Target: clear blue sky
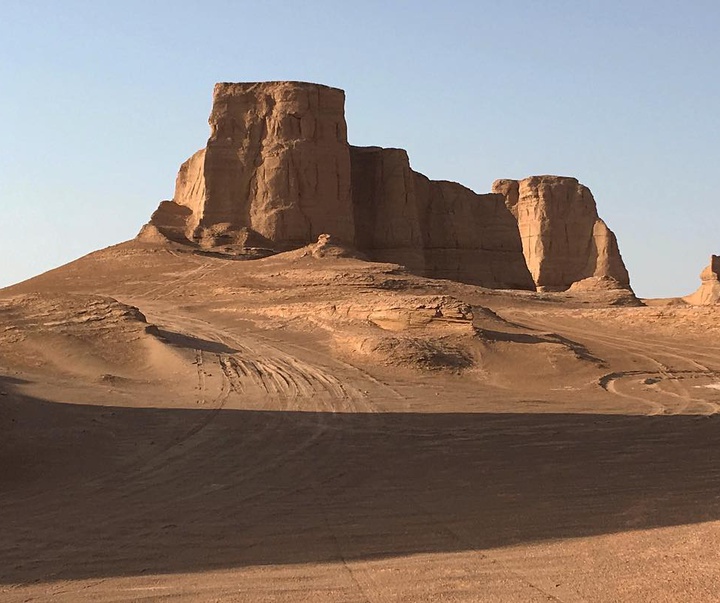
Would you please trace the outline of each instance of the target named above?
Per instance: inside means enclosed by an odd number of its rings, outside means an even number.
[[[718,1],[608,0],[387,1],[76,0],[2,0],[0,10],[0,286],[16,282],[94,250],[133,237],[162,199],[171,198],[178,165],[206,142],[212,85],[217,81],[304,80],[345,88],[350,142],[407,148],[414,168],[433,178],[459,181],[479,192],[489,192],[493,179],[549,173],[574,176],[593,190],[601,215],[617,235],[637,293],[642,296],[687,295],[699,285],[698,275],[712,252],[720,253],[720,211],[714,179],[720,163],[720,9]]]

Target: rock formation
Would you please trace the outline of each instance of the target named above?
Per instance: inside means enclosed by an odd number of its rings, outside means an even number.
[[[701,285],[693,294],[683,298],[687,303],[695,305],[710,305],[720,303],[720,256],[711,255],[710,264],[700,273]]]
[[[611,277],[628,287],[628,278],[613,235],[598,217],[590,191],[571,178],[535,177],[520,181],[496,181],[493,193],[479,194],[457,183],[431,180],[412,170],[405,150],[351,146],[347,143],[343,91],[322,85],[294,82],[216,84],[209,123],[212,132],[206,146],[180,167],[173,200],[163,202],[139,235],[144,240],[169,240],[215,250],[258,248],[283,250],[305,246],[326,233],[343,245],[357,248],[371,259],[403,264],[416,273],[497,288],[536,289],[565,289],[578,280],[593,276]]]
[[[516,222],[505,206],[503,196],[495,194],[480,195],[457,183],[431,180],[411,169],[406,151],[398,149],[351,147],[352,193],[356,231],[356,245],[374,259],[400,263],[421,274],[500,288],[532,289],[534,285],[524,261]]]
[[[220,83],[215,86],[212,111],[209,120],[211,132],[206,148],[197,152],[180,167],[173,202],[178,208],[163,210],[168,215],[177,216],[180,212],[190,210],[183,232],[186,238],[206,246],[245,241],[248,236],[259,235],[259,240],[287,247],[304,245],[326,231],[352,245],[354,237],[350,188],[350,165],[344,114],[344,91],[324,86],[293,82],[247,84]],[[159,215],[154,222],[162,229]]]
[[[620,254],[615,236],[598,216],[595,201],[589,189],[573,178],[554,176],[535,176],[520,180],[499,180],[494,183],[492,190],[503,195],[507,206],[515,217],[519,228],[525,260],[538,290],[560,291],[569,288],[573,283],[593,277],[608,277],[617,282],[620,287],[629,287],[629,276]]]

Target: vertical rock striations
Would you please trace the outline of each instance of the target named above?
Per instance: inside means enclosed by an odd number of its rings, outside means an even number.
[[[615,236],[598,216],[595,201],[589,189],[573,178],[556,176],[535,176],[520,180],[497,180],[493,185],[492,190],[503,195],[507,206],[517,220],[525,259],[538,290],[562,291],[570,287],[573,283],[592,277],[613,278],[620,287],[629,288],[629,276],[620,254]]]
[[[411,169],[406,151],[373,147],[351,147],[352,183],[358,246],[375,260],[402,263],[415,272],[437,278],[445,278],[497,288],[532,289],[534,285],[524,261],[516,221],[506,207],[502,196],[495,194],[480,195],[457,183],[431,180]]]
[[[344,114],[344,91],[320,85],[295,82],[269,82],[263,83],[216,84],[214,91],[212,111],[209,120],[211,132],[206,148],[196,153],[180,167],[173,203],[191,209],[192,215],[186,224],[185,235],[189,240],[208,246],[245,240],[249,236],[266,240],[281,248],[302,245],[327,231],[348,244],[354,243],[350,189],[350,162]]]
[[[492,194],[478,194],[457,183],[431,180],[412,170],[405,150],[350,146],[347,141],[343,90],[302,82],[217,83],[209,123],[212,132],[205,148],[191,156],[179,169],[173,201],[163,202],[139,235],[148,240],[166,239],[211,249],[263,247],[280,250],[306,245],[326,233],[338,241],[365,252],[372,259],[401,263],[417,273],[498,288],[565,289],[578,280],[593,276],[610,276],[626,287],[629,281],[613,235],[598,217],[590,191],[571,178],[535,177],[520,181],[496,181]]]
[[[410,168],[408,156],[404,150],[373,147],[350,147],[352,172],[352,190],[357,246],[376,260],[398,262],[415,271],[423,271],[425,267],[423,230],[424,210],[416,191],[415,174]]]

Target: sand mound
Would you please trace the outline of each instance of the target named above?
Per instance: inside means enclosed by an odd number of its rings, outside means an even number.
[[[511,380],[518,375],[562,378],[563,372],[596,367],[602,362],[577,343],[554,333],[542,332],[506,320],[495,312],[483,306],[473,306],[453,296],[415,295],[398,291],[383,291],[381,295],[372,291],[356,292],[351,300],[337,300],[331,305],[309,304],[277,307],[274,312],[306,322],[329,333],[337,350],[351,361],[364,361],[382,365],[403,367],[419,371],[427,370],[472,373],[484,379],[490,376],[497,382]]]
[[[360,337],[341,337],[345,348],[387,365],[404,366],[421,370],[448,370],[455,371],[472,368],[477,361],[473,343],[473,310],[468,304],[450,296],[397,296],[390,294],[393,303],[386,303],[367,309],[364,314],[361,308],[356,308],[353,313],[359,317],[364,315],[368,326],[362,330]]]
[[[473,352],[461,339],[445,338],[396,337],[383,337],[369,345],[368,353],[390,365],[399,365],[422,370],[458,370],[472,368],[476,362]]]
[[[97,378],[107,381],[116,376],[131,378],[148,367],[157,356],[157,348],[162,345],[153,334],[155,330],[138,308],[121,303],[110,297],[74,294],[42,294],[36,293],[0,300],[0,345],[3,349],[5,364],[22,369],[36,370],[40,369],[55,373]],[[161,361],[172,367],[168,353]]]
[[[35,333],[77,334],[91,332],[101,337],[109,332],[136,335],[147,327],[146,318],[138,308],[121,303],[110,297],[73,294],[60,294],[50,295],[37,293],[20,296],[0,301],[0,318],[5,326],[2,335],[4,341],[21,341]]]
[[[617,279],[606,276],[593,276],[575,282],[570,286],[569,290],[574,292],[587,291],[606,291],[627,290],[627,286],[622,285]]]
[[[288,259],[296,259],[309,257],[318,259],[323,258],[351,258],[365,260],[367,259],[365,255],[337,240],[328,234],[320,234],[316,242],[281,255]]]
[[[614,278],[606,276],[592,276],[573,283],[567,291],[567,295],[571,298],[587,303],[603,305],[626,306],[636,306],[643,305],[630,288]]]

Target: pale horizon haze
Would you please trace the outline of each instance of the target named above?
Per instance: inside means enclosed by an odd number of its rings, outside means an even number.
[[[413,168],[432,178],[457,181],[479,192],[489,192],[494,179],[554,174],[576,177],[592,190],[601,216],[616,234],[636,293],[643,298],[688,295],[700,285],[698,275],[713,253],[720,254],[720,210],[712,177],[720,163],[720,37],[720,4],[715,2],[624,1],[391,2],[273,1],[38,1],[0,2],[0,205],[3,227],[0,243],[0,287],[13,284],[93,251],[134,237],[161,200],[172,198],[177,167],[205,144],[213,83],[220,81],[302,80],[336,86],[346,91],[346,115],[350,144],[406,148]]]

